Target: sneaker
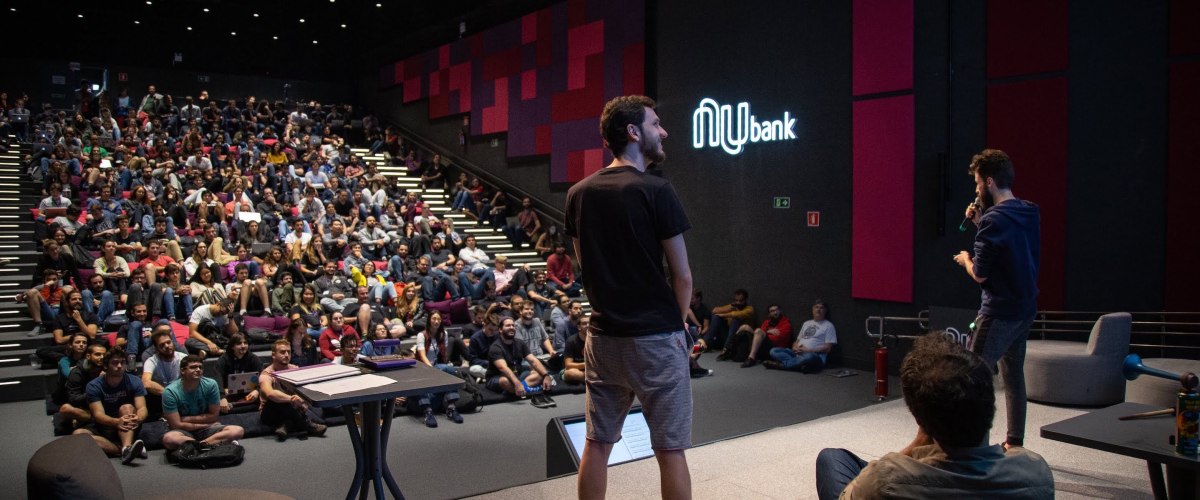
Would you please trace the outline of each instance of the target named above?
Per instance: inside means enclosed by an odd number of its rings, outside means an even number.
[[[274,429],[273,433],[277,437],[278,441],[286,441],[289,436],[287,429],[285,425],[282,425]]]
[[[533,406],[539,408],[549,408],[556,405],[552,401],[548,400],[548,397],[543,394],[536,394],[530,397],[532,407]]]
[[[463,424],[463,419],[457,409],[455,405],[449,405],[446,411],[447,418],[457,424]]]
[[[235,446],[240,446],[240,442],[237,440],[231,440],[230,443],[231,444]]]
[[[131,463],[134,458],[132,451],[132,446],[127,446],[122,448],[120,454],[121,458],[121,462],[123,465],[127,465]]]
[[[546,407],[557,407],[555,400],[548,394],[543,394],[541,395],[543,403],[547,405]]]
[[[716,358],[717,361],[726,361],[731,359],[733,354],[727,351],[722,351]]]
[[[322,437],[325,434],[327,427],[326,425],[317,423],[310,423],[308,427],[307,431],[310,436]]]
[[[767,369],[774,370],[781,370],[784,368],[780,362],[772,360],[766,360],[768,361],[763,361],[762,365]]]
[[[131,457],[141,459],[147,459],[148,455],[144,441],[139,439],[140,440],[136,440],[132,443],[130,453]]]
[[[742,368],[746,368],[755,366],[758,362],[755,358],[751,357],[748,357],[741,365]]]
[[[46,330],[45,325],[39,324],[34,327],[34,329],[27,334],[30,337],[34,337],[45,334]]]
[[[692,378],[700,378],[712,375],[714,372],[710,369],[698,368],[692,368],[690,372]]]
[[[438,425],[437,421],[431,408],[426,408],[425,413],[424,421],[426,426],[432,428],[436,428]]]

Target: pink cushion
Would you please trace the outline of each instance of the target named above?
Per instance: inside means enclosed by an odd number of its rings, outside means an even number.
[[[184,324],[175,321],[171,321],[170,325],[177,342],[182,346],[190,336],[190,328],[188,324]],[[191,318],[186,319],[182,319],[182,321],[187,321]]]
[[[286,333],[290,320],[285,317],[259,317],[247,315],[243,317],[244,327],[247,330],[254,328],[272,331],[277,334],[282,335]]]
[[[449,300],[437,302],[425,302],[424,306],[426,310],[431,312],[435,310],[440,311],[446,319],[449,319],[449,324],[465,324],[470,322],[470,318],[467,301],[464,297],[457,300]]]

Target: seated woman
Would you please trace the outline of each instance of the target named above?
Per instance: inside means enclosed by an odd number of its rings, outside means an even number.
[[[328,327],[322,332],[318,341],[322,357],[327,361],[332,361],[341,355],[341,349],[340,344],[342,339],[346,337],[359,337],[357,332],[352,326],[345,324],[343,314],[339,311],[334,311],[328,315]]]
[[[196,243],[196,245],[191,255],[182,262],[181,264],[186,274],[189,278],[194,278],[198,273],[199,269],[206,268],[213,272],[215,277],[220,277],[219,271],[220,267],[213,259],[209,258],[209,246],[205,241],[201,240]]]
[[[304,321],[307,333],[313,338],[317,338],[320,334],[325,325],[326,317],[323,313],[323,308],[317,300],[319,294],[314,286],[311,284],[304,287],[301,293],[300,301],[290,311],[290,317]]]
[[[320,355],[317,346],[317,341],[313,336],[308,334],[306,324],[304,320],[298,317],[293,317],[290,324],[284,339],[288,341],[292,347],[292,363],[298,366],[309,366],[320,362]]]
[[[405,335],[412,335],[424,330],[426,326],[427,318],[426,313],[421,296],[419,292],[421,286],[413,282],[409,282],[405,287],[402,294],[396,299],[396,316],[398,321],[405,326]]]
[[[441,312],[435,311],[429,315],[428,325],[424,332],[417,334],[415,350],[416,359],[425,364],[452,375],[458,376],[458,369],[451,363],[452,355],[451,350],[454,346],[454,340],[448,338],[442,320]],[[452,421],[461,424],[463,420],[456,407],[456,401],[460,398],[457,389],[442,393],[446,417]],[[431,406],[431,401],[437,394],[429,393],[421,396],[418,402],[424,413],[425,424],[429,427],[434,428],[438,425]],[[461,344],[461,338],[456,341]]]
[[[225,287],[222,284],[215,282],[213,273],[211,269],[207,267],[203,267],[193,276],[191,281],[192,293],[196,306],[219,303],[225,300],[228,295]]]

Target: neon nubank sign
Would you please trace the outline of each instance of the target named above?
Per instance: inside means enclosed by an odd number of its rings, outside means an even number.
[[[796,119],[785,110],[782,119],[758,121],[756,116],[750,113],[750,104],[746,102],[737,103],[736,112],[730,104],[721,105],[711,98],[703,98],[693,115],[693,146],[697,149],[720,146],[727,154],[736,155],[743,151],[745,144],[798,139],[794,131]]]

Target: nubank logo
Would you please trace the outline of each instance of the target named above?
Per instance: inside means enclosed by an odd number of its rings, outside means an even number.
[[[736,115],[731,105],[721,105],[711,98],[703,98],[693,115],[693,145],[696,149],[719,146],[730,155],[740,154],[747,142],[754,143],[798,139],[794,130],[796,119],[785,111],[781,120],[764,120],[760,122],[750,112],[750,106],[748,102],[737,103]]]

